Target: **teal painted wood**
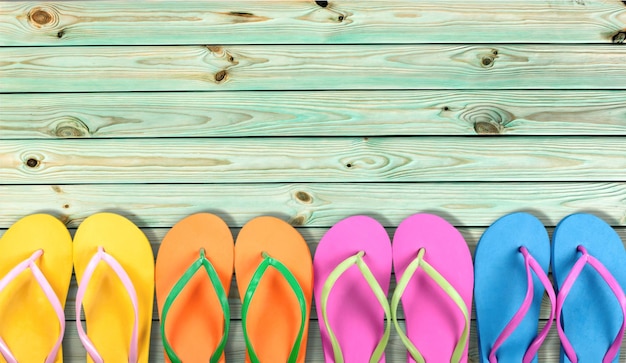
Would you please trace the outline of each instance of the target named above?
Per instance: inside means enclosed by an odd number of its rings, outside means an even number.
[[[0,85],[0,92],[59,92],[241,90],[322,90],[381,89],[620,89],[626,86],[626,48],[605,46],[542,45],[495,46],[399,45],[277,46],[227,46],[97,47],[18,47],[0,48],[0,78],[5,79]]]
[[[569,214],[582,211],[599,213],[613,226],[626,226],[626,183],[537,182],[511,183],[452,182],[448,183],[336,183],[310,184],[306,183],[213,184],[164,185],[160,184],[82,185],[0,185],[0,194],[3,200],[3,212],[0,216],[0,228],[7,228],[24,215],[39,212],[53,213],[70,227],[75,227],[90,214],[104,211],[117,212],[128,217],[141,227],[171,227],[183,217],[197,212],[206,211],[218,214],[232,227],[241,226],[252,218],[262,215],[273,215],[289,221],[294,225],[328,227],[350,215],[364,214],[376,217],[386,226],[395,227],[406,217],[417,212],[437,213],[458,226],[487,226],[504,214],[522,210],[537,214],[546,226],[553,226],[561,219]]]
[[[0,8],[0,45],[11,46],[36,45],[56,46],[69,45],[116,45],[207,44],[211,43],[232,44],[268,44],[415,43],[611,43],[618,32],[626,29],[626,7],[618,0],[555,1],[543,0],[505,1],[501,0],[447,1],[435,1],[423,2],[408,0],[369,1],[365,2],[338,0],[317,4],[313,1],[196,1],[143,1],[130,2],[112,1],[74,1],[68,2],[2,1]]]
[[[137,183],[207,183],[306,182],[379,182],[500,181],[626,181],[626,138],[574,137],[460,138],[430,137],[334,138],[296,138],[142,139],[141,143],[133,139],[117,140],[100,139],[88,140],[8,140],[0,143],[0,171],[3,175],[0,184]]]
[[[245,92],[203,92],[182,93],[170,92],[149,93],[51,94],[0,94],[0,139],[23,139],[69,137],[112,138],[181,137],[308,136],[459,135],[491,134],[518,135],[626,135],[626,91],[342,91],[298,92]]]

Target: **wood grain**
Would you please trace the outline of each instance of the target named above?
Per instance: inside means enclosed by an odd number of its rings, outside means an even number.
[[[263,184],[192,184],[174,185],[152,184],[90,185],[0,185],[3,209],[0,215],[0,228],[7,227],[23,216],[37,212],[49,213],[58,217],[70,227],[75,227],[85,218],[94,213],[105,211],[115,212],[125,216],[141,227],[170,227],[184,216],[203,211],[215,213],[233,227],[241,226],[252,218],[262,215],[273,215],[300,226],[328,227],[350,215],[363,214],[377,218],[383,225],[392,227],[411,214],[419,212],[435,213],[447,219],[456,226],[487,226],[504,214],[516,211],[527,211],[538,216],[546,226],[553,226],[562,218],[574,212],[594,212],[613,226],[626,226],[626,183],[582,183],[578,182],[522,183],[484,183],[478,182],[442,183],[363,183],[285,184],[281,183]]]
[[[184,92],[135,93],[17,94],[0,94],[0,139],[63,138],[84,138],[207,137],[292,136],[468,135],[485,134],[520,135],[626,135],[626,91],[374,91],[266,92]]]
[[[593,0],[577,1],[531,0],[520,1],[488,0],[461,1],[457,0],[420,2],[408,0],[375,1],[361,2],[342,0],[329,1],[323,7],[312,1],[268,1],[240,0],[234,3],[229,1],[199,1],[83,1],[64,2],[5,1],[0,9],[0,45],[16,46],[31,45],[124,45],[197,44],[216,43],[231,44],[380,43],[610,43],[617,32],[626,28],[626,9],[619,0]]]
[[[119,140],[98,139],[90,140],[37,140],[26,143],[20,140],[8,140],[0,144],[0,171],[3,175],[0,184],[95,183],[205,183],[304,182],[358,182],[493,181],[626,181],[626,140],[621,137],[606,138],[585,137],[448,138],[442,137],[377,137],[373,138],[297,138],[143,139],[140,143],[133,139]]]
[[[14,47],[0,48],[0,92],[94,92],[117,91],[189,91],[212,90],[328,90],[387,89],[623,89],[626,82],[626,48],[609,46],[541,45],[500,46],[462,45],[344,45],[340,47],[323,45],[302,45],[242,46],[222,46],[61,47]]]

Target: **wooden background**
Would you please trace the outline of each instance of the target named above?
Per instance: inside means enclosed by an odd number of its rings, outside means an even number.
[[[505,213],[525,210],[538,216],[550,229],[571,212],[593,212],[606,219],[626,241],[626,47],[626,2],[615,0],[392,0],[364,1],[89,1],[0,1],[0,233],[24,215],[43,211],[60,217],[72,231],[87,215],[107,210],[125,215],[145,230],[157,253],[160,240],[174,223],[193,212],[208,211],[222,216],[236,233],[245,222],[258,215],[275,215],[295,224],[313,249],[325,231],[337,221],[353,214],[373,215],[392,231],[403,218],[420,211],[442,215],[461,229],[472,251],[485,228]],[[242,361],[244,353],[237,289],[232,288],[233,319],[227,355],[229,361]],[[66,362],[84,362],[84,352],[74,328],[73,299],[67,305],[68,329],[64,345]],[[540,355],[540,362],[558,362],[558,339],[554,327]],[[308,362],[322,362],[318,325],[312,322],[308,350]],[[406,361],[404,349],[394,332],[387,353],[389,363]],[[163,362],[155,313],[151,362]],[[471,334],[470,361],[478,362],[475,323]]]

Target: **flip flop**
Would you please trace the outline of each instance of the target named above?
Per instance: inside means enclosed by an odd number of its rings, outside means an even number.
[[[352,216],[337,223],[327,231],[317,247],[314,262],[315,285],[314,289],[325,362],[352,362],[356,363],[371,362],[385,362],[384,350],[390,336],[391,320],[387,296],[391,277],[392,259],[391,243],[388,234],[380,223],[374,219],[366,216]]]
[[[277,218],[265,216],[253,219],[244,225],[240,231],[235,244],[235,273],[242,302],[242,318],[243,332],[246,345],[246,362],[274,362],[303,363],[305,359],[309,317],[312,297],[313,273],[310,251],[302,236],[292,226]]]
[[[480,362],[536,362],[538,349],[546,338],[554,317],[555,295],[551,284],[547,276],[550,260],[550,245],[547,231],[539,220],[530,214],[518,212],[507,215],[494,222],[482,235],[475,252],[475,301],[480,357]],[[538,335],[537,333],[541,301],[545,289],[551,301],[550,317]]]
[[[8,362],[41,362],[50,363],[63,361],[61,345],[65,327],[64,308],[72,273],[72,242],[70,234],[63,223],[51,215],[37,214],[22,218],[7,230],[0,240],[0,277],[0,310],[2,317],[0,328],[0,355]]]
[[[234,247],[232,234],[224,221],[213,214],[199,213],[187,217],[176,224],[165,236],[160,246],[155,269],[157,303],[160,317],[160,329],[167,362],[225,362],[223,353],[229,331],[230,317],[228,297],[233,271],[233,262]]]
[[[86,218],[77,229],[74,239],[74,266],[78,287],[76,299],[76,321],[79,337],[88,354],[87,362],[147,362],[153,309],[152,308],[154,292],[154,260],[151,246],[142,231],[124,217],[110,213],[99,213]],[[83,328],[80,319],[83,307],[88,335]]]
[[[442,218],[431,214],[415,214],[406,219],[398,226],[393,239],[393,265],[398,283],[392,298],[391,307],[393,321],[401,340],[408,349],[408,362],[467,362],[467,358],[474,277],[472,259],[467,243],[457,229]],[[397,307],[401,299],[404,310],[407,334],[403,332],[397,321]]]
[[[593,215],[580,213],[571,215],[563,219],[554,230],[552,253],[552,265],[557,291],[557,327],[561,343],[561,362],[618,362],[620,345],[623,337],[626,321],[626,298],[623,293],[626,288],[626,252],[618,234],[604,221]]]

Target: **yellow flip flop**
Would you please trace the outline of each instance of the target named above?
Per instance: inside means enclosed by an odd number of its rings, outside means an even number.
[[[81,307],[84,308],[87,332],[83,329],[81,322],[77,318],[77,326],[80,339],[88,354],[87,362],[148,362],[149,344],[152,319],[152,308],[154,292],[154,257],[150,244],[143,232],[127,219],[113,213],[99,213],[86,218],[77,229],[74,239],[74,267],[78,285],[76,301],[76,317],[80,316]]]
[[[2,319],[0,326],[0,353],[6,362],[63,362],[61,346],[65,325],[64,307],[69,287],[72,271],[72,244],[71,237],[64,224],[51,215],[36,214],[22,218],[6,231],[0,240],[0,312]]]

